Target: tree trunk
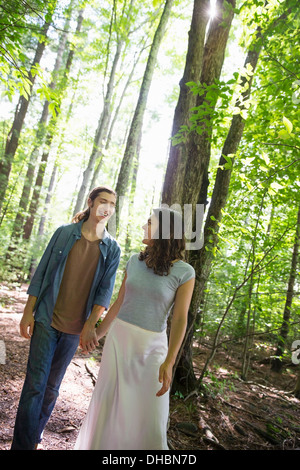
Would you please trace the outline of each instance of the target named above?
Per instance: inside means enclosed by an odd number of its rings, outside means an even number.
[[[163,38],[174,0],[166,0],[163,12],[161,16],[160,21],[154,36],[149,55],[140,90],[138,99],[127,140],[126,146],[119,173],[116,189],[118,196],[126,196],[126,193],[129,186],[129,178],[131,170],[132,162],[136,153],[139,137],[142,131],[143,119],[146,107],[148,95],[158,55],[159,48]],[[118,204],[116,214],[117,218],[116,223],[118,231],[119,223],[119,206]]]
[[[137,58],[134,62],[130,73],[128,77],[122,93],[117,106],[112,120],[109,127],[109,132],[108,130],[105,146],[105,150],[108,150],[111,140],[114,126],[117,120],[118,116],[121,106],[123,100],[126,95],[127,88],[128,88],[132,80],[133,75],[137,64],[144,49],[142,48]],[[90,191],[97,186],[98,180],[99,175],[103,160],[103,156],[101,154],[101,158],[96,167],[93,174],[92,181],[90,185]]]
[[[5,194],[8,184],[13,161],[18,147],[20,135],[25,119],[31,96],[32,89],[35,81],[36,75],[32,75],[31,70],[35,66],[39,65],[45,49],[47,33],[50,25],[49,21],[45,23],[42,29],[42,38],[38,43],[33,62],[30,70],[28,76],[30,84],[28,97],[20,96],[16,109],[13,123],[7,138],[4,155],[0,163],[0,211],[4,200]]]
[[[124,44],[124,40],[119,40],[114,58],[106,93],[104,101],[103,108],[98,124],[95,136],[92,150],[87,167],[83,173],[83,178],[74,210],[74,215],[80,210],[82,209],[85,199],[94,171],[96,159],[101,155],[101,151],[103,146],[103,142],[106,138],[111,114],[111,102],[114,88],[114,84],[117,67],[120,57],[122,48]]]
[[[283,315],[283,322],[281,328],[274,360],[272,360],[271,369],[276,372],[280,372],[282,368],[282,358],[289,329],[290,316],[293,298],[294,296],[294,289],[297,272],[297,266],[299,249],[300,241],[300,207],[299,205],[297,220],[296,232],[295,241],[293,249],[292,259],[287,291],[286,296],[286,300]]]
[[[180,88],[179,96],[174,115],[172,133],[174,137],[183,125],[189,126],[190,109],[196,104],[196,97],[190,90],[186,83],[191,82],[197,82],[201,75],[206,30],[209,17],[207,13],[210,5],[210,0],[194,0],[193,12],[189,36],[188,47],[184,72],[179,84]],[[184,144],[179,144],[172,146],[171,145],[162,194],[162,201],[166,204],[171,205],[178,202],[178,194],[182,194],[182,173],[185,169],[186,163],[186,154],[184,151]]]

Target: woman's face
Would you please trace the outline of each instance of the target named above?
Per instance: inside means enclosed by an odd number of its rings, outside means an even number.
[[[142,241],[143,243],[147,245],[151,244],[151,240],[159,238],[158,237],[159,222],[158,220],[154,214],[148,219],[148,220],[146,224],[142,226],[142,227],[144,231],[144,237]]]

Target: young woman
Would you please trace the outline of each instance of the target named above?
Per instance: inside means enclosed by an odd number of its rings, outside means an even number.
[[[141,253],[132,255],[126,266],[126,273],[117,298],[96,331],[98,339],[104,336],[108,330],[100,366],[100,371],[88,411],[78,436],[74,449],[87,450],[156,450],[167,449],[167,426],[169,410],[169,391],[172,375],[172,369],[185,334],[188,310],[194,286],[195,274],[193,267],[183,261],[185,248],[184,235],[179,238],[175,238],[175,233],[182,221],[180,213],[163,208],[157,209],[143,228],[145,232],[143,243],[147,246]],[[167,319],[172,306],[173,311],[168,345],[166,331]],[[169,237],[164,237],[162,232],[169,233]]]

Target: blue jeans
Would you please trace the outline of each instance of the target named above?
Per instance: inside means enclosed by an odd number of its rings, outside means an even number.
[[[79,335],[75,335],[63,333],[56,330],[50,326],[46,326],[39,322],[35,322],[33,335],[32,335],[26,376],[20,400],[15,423],[14,436],[11,448],[13,450],[33,450],[36,444],[40,442],[44,428],[51,414],[58,396],[60,385],[67,369],[77,349],[79,342]]]

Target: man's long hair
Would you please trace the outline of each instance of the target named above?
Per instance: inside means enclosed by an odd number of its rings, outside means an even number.
[[[168,209],[163,207],[163,208],[154,209],[153,211],[159,222],[158,234],[156,234],[156,238],[151,240],[151,244],[146,246],[146,248],[139,253],[139,261],[145,261],[147,267],[152,268],[155,274],[162,276],[164,275],[168,275],[173,264],[172,261],[185,259],[185,238],[184,233],[183,220],[179,212]],[[163,233],[163,224],[165,224],[166,232],[170,234],[166,238]]]
[[[90,193],[88,197],[89,200],[90,198],[93,202],[101,192],[104,192],[115,195],[117,198],[117,193],[111,188],[107,186],[103,185],[104,186],[99,186],[94,188]],[[86,221],[89,217],[90,213],[90,207],[87,207],[86,209],[75,214],[73,218],[72,217],[72,222],[77,223],[81,221],[82,220]]]

